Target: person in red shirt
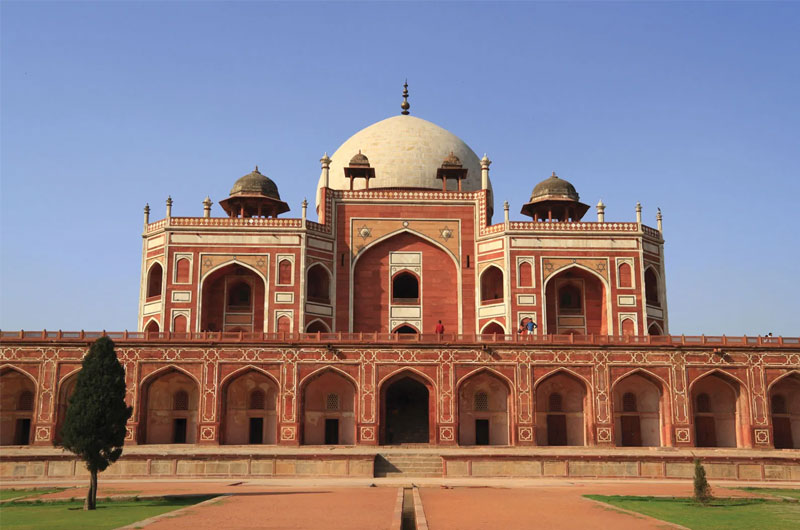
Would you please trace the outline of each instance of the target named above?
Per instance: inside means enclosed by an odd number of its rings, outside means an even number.
[[[435,333],[442,335],[444,332],[444,327],[441,320],[439,320],[438,323],[435,328]]]

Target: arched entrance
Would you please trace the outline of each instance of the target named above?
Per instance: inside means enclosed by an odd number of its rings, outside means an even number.
[[[222,411],[222,444],[277,444],[277,386],[272,379],[261,372],[251,369],[226,382],[223,388]]]
[[[582,446],[586,444],[586,430],[584,410],[587,397],[586,385],[578,378],[566,372],[558,372],[547,377],[536,386],[536,435],[537,445],[550,446]]]
[[[56,413],[55,440],[60,441],[60,431],[66,416],[66,412],[69,404],[69,400],[74,392],[76,386],[78,375],[78,370],[76,372],[68,376],[61,384],[58,393],[58,399],[56,407]]]
[[[381,389],[381,414],[382,418],[381,431],[381,443],[386,444],[421,443],[430,443],[430,436],[433,431],[431,424],[434,418],[430,405],[430,394],[429,385],[420,377],[405,371],[384,384]]]
[[[774,384],[770,390],[770,408],[772,419],[774,448],[779,449],[800,449],[800,374],[795,372]]]
[[[738,401],[740,393],[739,384],[733,379],[718,372],[714,372],[699,379],[693,386],[691,392],[695,433],[695,446],[700,447],[739,447],[737,417]]]
[[[459,433],[459,445],[509,445],[509,389],[507,383],[499,377],[488,371],[481,371],[476,374],[471,375],[460,384],[458,395]]]
[[[182,371],[173,368],[163,371],[149,380],[143,385],[140,409],[139,430],[140,443],[151,444],[196,443],[199,400],[199,391],[197,382]]]
[[[302,385],[302,418],[303,424],[302,443],[309,445],[355,445],[355,404],[356,388],[353,382],[338,371],[327,369],[312,376]]]
[[[0,445],[29,445],[32,440],[32,433],[33,429],[32,420],[35,406],[35,386],[31,378],[16,369],[8,368],[0,372]]]
[[[615,384],[613,391],[613,397],[615,428],[615,442],[617,446],[632,446],[657,447],[662,445],[661,401],[664,394],[660,383],[650,377],[637,372],[626,376]]]

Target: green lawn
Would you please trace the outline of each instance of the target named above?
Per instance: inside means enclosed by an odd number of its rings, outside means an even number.
[[[791,489],[769,488],[746,487],[742,488],[736,488],[738,489],[756,494],[762,494],[770,496],[783,497],[787,497],[800,500],[800,489]]]
[[[0,489],[0,500],[14,499],[15,498],[30,497],[52,493],[64,490],[65,488],[49,488],[47,489]]]
[[[690,498],[586,495],[586,497],[617,507],[647,515],[662,520],[674,523],[696,530],[729,530],[746,529],[795,530],[800,527],[800,503],[785,501],[773,501],[761,498],[747,499],[717,499],[705,506],[698,505]]]
[[[98,500],[96,511],[83,511],[83,502],[31,503],[7,503],[0,505],[0,524],[3,529],[36,529],[47,528],[91,530],[111,529],[130,524],[154,516],[207,500],[214,496],[195,496],[191,497],[168,498],[156,500],[124,501],[119,502]]]

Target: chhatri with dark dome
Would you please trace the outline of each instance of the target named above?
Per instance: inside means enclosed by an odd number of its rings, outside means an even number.
[[[361,129],[320,160],[322,174],[305,177],[317,196],[316,219],[310,219],[306,200],[295,217],[281,216],[290,209],[277,191],[283,175],[265,176],[257,169],[240,178],[220,204],[225,214],[212,215],[212,200],[203,201],[203,216],[174,217],[170,198],[164,219],[152,220],[145,209],[137,331],[113,334],[129,387],[126,397],[133,409],[125,444],[139,444],[119,473],[167,477],[326,474],[371,476],[377,453],[389,459],[382,446],[425,443],[444,474],[680,477],[703,447],[711,447],[722,478],[797,477],[797,458],[749,448],[800,450],[800,341],[779,338],[670,336],[661,215],[651,208],[656,226],[646,226],[638,203],[622,220],[606,221],[605,205],[598,201],[594,220],[571,182],[554,174],[536,185],[521,212],[531,220],[511,220],[508,201],[494,217],[489,161],[448,130],[410,114],[406,86],[401,113]],[[2,444],[41,444],[29,467],[24,454],[2,469],[28,479],[43,474],[81,472],[50,446],[57,435],[91,332],[2,332]],[[483,452],[472,448],[482,446],[559,446],[558,453],[543,451]],[[359,445],[362,450],[345,452],[293,449],[300,445]],[[528,175],[502,174],[501,178],[526,186]],[[605,448],[590,453],[570,446]],[[224,451],[197,446],[230,445]],[[184,444],[182,449],[164,449],[164,444]]]

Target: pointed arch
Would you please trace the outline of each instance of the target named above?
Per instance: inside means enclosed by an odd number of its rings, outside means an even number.
[[[306,269],[306,296],[309,301],[314,302],[327,304],[331,304],[331,291],[333,283],[333,275],[329,269],[321,262],[314,262]]]
[[[5,364],[0,366],[0,375],[5,375],[8,371],[12,371],[17,372],[22,375],[29,379],[32,384],[33,384],[37,394],[38,394],[38,389],[39,387],[38,382],[35,377],[20,367],[16,366],[12,364]]]
[[[697,376],[693,381],[689,383],[688,390],[690,393],[697,382],[711,375],[718,374],[727,384],[731,385],[738,396],[748,390],[748,386],[740,379],[736,376],[725,371],[719,368],[714,368]],[[736,383],[740,386],[737,390],[731,383]]]
[[[534,406],[537,444],[552,446],[580,446],[591,445],[592,435],[589,425],[593,417],[592,406],[592,387],[584,377],[564,367],[558,367],[538,379],[534,384]]]
[[[663,332],[663,328],[656,322],[651,322],[653,323],[650,323],[647,329],[648,329],[648,335],[656,336],[660,336],[664,334]]]
[[[671,411],[669,387],[664,379],[644,368],[634,368],[619,376],[612,382],[610,394],[615,428],[615,442],[617,446],[637,446],[654,447],[670,445],[671,427]],[[626,399],[632,397],[636,406],[632,408],[626,407]]]
[[[446,247],[437,241],[422,233],[408,228],[403,228],[387,234],[381,237],[376,239],[360,249],[360,250],[352,261],[350,269],[351,276],[359,259],[370,249],[376,245],[403,233],[407,233],[416,236],[437,247],[444,251],[451,258],[458,269],[460,262],[458,258]]]
[[[251,364],[248,364],[235,370],[221,379],[219,384],[220,388],[234,380],[238,377],[251,371],[256,372],[267,377],[280,389],[280,382],[274,375],[263,369]]]
[[[175,364],[170,364],[154,371],[143,378],[139,383],[138,406],[135,412],[138,416],[139,428],[137,433],[140,443],[196,443],[198,432],[200,403],[202,386],[198,378],[186,370]],[[162,397],[157,409],[153,409],[153,402],[151,394],[155,391],[154,385],[160,385],[159,380],[172,374],[179,375],[188,379],[191,391],[187,391],[187,410],[173,410],[173,400],[175,393],[186,389],[181,387],[186,383],[172,383],[178,388],[161,388],[156,395]],[[160,411],[156,414],[151,416],[151,409]],[[163,381],[163,385],[170,385],[170,381]]]
[[[156,317],[152,317],[147,320],[146,324],[142,327],[142,331],[148,333],[157,333],[161,331],[161,327],[160,323]]]
[[[3,403],[0,407],[0,445],[28,445],[32,442],[35,428],[34,421],[38,407],[40,406],[36,379],[17,366],[6,364],[0,370],[0,399]]]
[[[414,325],[406,322],[402,322],[393,328],[391,332],[393,334],[397,333],[398,334],[415,334],[419,335],[421,333],[419,329]]]
[[[355,378],[343,370],[330,365],[318,368],[307,375],[299,382],[298,389],[301,427],[300,438],[301,444],[324,445],[352,445],[357,442],[356,427],[359,403],[358,394],[359,386]],[[328,403],[335,403],[335,407],[329,407]],[[336,399],[329,399],[334,395]]]
[[[263,311],[263,318],[261,324],[261,329],[266,332],[267,328],[267,309],[269,297],[269,287],[266,275],[254,266],[236,259],[231,259],[213,267],[201,275],[198,286],[198,296],[197,309],[195,317],[195,329],[198,331],[204,331],[203,318],[205,311],[206,285],[209,279],[217,272],[227,267],[234,266],[238,266],[248,270],[254,274],[261,280],[264,295],[263,306],[256,303],[260,295],[258,285],[254,283],[251,293],[252,301],[252,321],[251,325],[254,331],[258,328],[257,323],[255,319],[260,310]],[[211,331],[224,331],[225,323],[223,322],[218,330],[208,330]],[[227,299],[222,302],[227,304]]]
[[[77,367],[65,375],[57,382],[55,396],[56,396],[55,413],[56,424],[54,431],[54,440],[60,440],[60,430],[66,415],[66,411],[68,407],[68,401],[74,389],[74,385],[77,381],[77,377],[82,367]]]
[[[573,268],[587,273],[591,276],[600,281],[603,289],[606,332],[609,333],[614,329],[610,282],[604,277],[596,271],[579,263],[571,263],[563,266],[553,271],[542,283],[542,290],[543,298],[542,307],[544,315],[542,324],[544,328],[542,332],[548,334],[554,334],[554,331],[548,328],[550,318],[548,306],[549,302],[547,293],[549,284],[563,273]]]
[[[659,272],[653,264],[648,264],[644,270],[644,280],[645,300],[646,304],[656,306],[661,306],[663,297],[661,286],[662,284]]]
[[[781,375],[767,385],[767,392],[768,394],[772,387],[783,380],[792,376],[796,376],[796,377],[800,378],[800,370],[796,369],[792,369]]]
[[[331,329],[324,321],[319,318],[316,318],[307,323],[306,328],[306,333],[314,333],[317,331],[311,331],[312,326],[320,326],[324,328],[324,331],[320,330],[321,333],[331,333]]]
[[[668,394],[670,386],[668,384],[663,378],[645,368],[640,367],[636,367],[620,375],[612,382],[611,387],[612,392],[620,381],[632,375],[640,375],[648,379],[651,379],[659,388],[662,394]]]
[[[514,399],[513,385],[508,377],[494,369],[487,367],[479,367],[460,378],[455,385],[456,407],[458,422],[458,441],[460,445],[510,445],[512,440],[511,421]]]
[[[699,447],[747,447],[751,445],[748,401],[748,387],[737,377],[720,369],[714,368],[695,378],[689,385],[687,391],[695,435],[695,445]],[[711,403],[708,408],[698,406],[698,403]]]
[[[502,323],[495,319],[491,319],[490,321],[486,322],[484,326],[481,329],[480,334],[484,335],[485,334],[499,334],[503,335],[507,334],[505,327]],[[496,329],[499,327],[500,331],[499,332],[495,331],[487,331],[487,328]],[[490,326],[495,326],[492,328]]]
[[[409,366],[403,366],[381,379],[377,387],[380,406],[380,432],[379,439],[381,444],[406,443],[434,443],[436,438],[437,398],[437,386],[431,378],[419,370]]]
[[[535,381],[533,385],[533,390],[535,391],[539,384],[551,377],[558,374],[559,372],[563,372],[578,379],[586,386],[587,390],[591,389],[591,385],[589,381],[583,376],[566,367],[557,367],[550,371],[545,374]]]

